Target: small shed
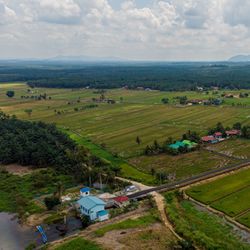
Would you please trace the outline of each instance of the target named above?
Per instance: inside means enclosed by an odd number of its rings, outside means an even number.
[[[128,205],[129,205],[129,198],[126,196],[118,196],[120,197],[116,197],[112,200],[114,200],[114,205],[118,207],[124,207]]]
[[[90,188],[88,187],[84,187],[80,189],[80,193],[81,197],[85,197],[90,195]]]

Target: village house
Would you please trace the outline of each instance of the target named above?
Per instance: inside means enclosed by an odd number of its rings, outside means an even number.
[[[205,143],[209,143],[214,144],[218,142],[218,141],[219,140],[212,135],[208,135],[210,136],[205,136],[201,138],[202,142]]]
[[[124,207],[128,205],[129,205],[130,201],[129,203],[129,198],[126,196],[118,196],[120,197],[116,197],[112,200],[114,200],[114,205],[118,207]]]
[[[221,132],[215,132],[214,135],[215,138],[219,140],[222,139],[223,136]]]
[[[198,99],[192,99],[194,100],[190,100],[189,99],[188,104],[195,105],[199,105],[203,103],[203,101]]]
[[[79,201],[78,199],[77,204],[79,208],[81,214],[89,217],[91,221],[97,221],[95,220],[102,221],[109,219],[109,214],[105,209],[106,203],[102,200],[94,196],[84,196],[86,197],[82,197]]]
[[[234,129],[236,130],[230,130],[225,132],[227,136],[227,137],[231,137],[238,136],[241,134],[241,131],[239,130]]]

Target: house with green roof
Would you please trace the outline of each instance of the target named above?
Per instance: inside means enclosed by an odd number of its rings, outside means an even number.
[[[189,149],[193,148],[197,146],[197,143],[193,142],[192,142],[189,140],[184,140],[182,141],[178,141],[175,143],[168,146],[171,148],[177,150],[181,147],[188,147]]]

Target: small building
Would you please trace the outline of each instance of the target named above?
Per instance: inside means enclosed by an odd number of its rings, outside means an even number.
[[[85,197],[90,195],[90,188],[88,187],[84,187],[80,189],[80,195],[81,197]]]
[[[226,132],[227,137],[231,137],[238,136],[242,133],[241,132],[240,130],[235,130],[237,129],[233,130],[227,131]]]
[[[198,105],[203,103],[203,100],[195,99],[191,100],[190,101],[189,99],[188,104],[197,105]]]
[[[215,138],[218,139],[222,139],[223,134],[220,132],[215,132],[214,135]]]
[[[97,221],[95,220],[103,221],[109,219],[109,215],[105,208],[106,203],[102,200],[94,196],[86,196],[82,198],[76,202],[82,215],[84,215],[89,217],[91,221]]]
[[[210,143],[214,144],[218,142],[218,138],[217,140],[214,136],[210,135],[212,136],[205,136],[201,138],[203,143]]]
[[[114,205],[118,207],[124,207],[128,205],[129,205],[129,198],[126,196],[118,196],[120,197],[116,197],[112,200],[114,200]]]
[[[182,143],[186,146],[191,149],[191,148],[195,148],[198,144],[189,140],[183,140]]]

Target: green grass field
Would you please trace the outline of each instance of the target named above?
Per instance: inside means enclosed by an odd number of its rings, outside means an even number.
[[[236,173],[214,181],[209,183],[197,186],[192,187],[191,189],[187,190],[187,194],[197,200],[209,205],[214,208],[223,212],[233,217],[237,217],[237,220],[241,222],[243,220],[245,225],[250,226],[249,221],[249,215],[246,214],[245,216],[241,217],[241,214],[250,209],[250,201],[249,197],[250,191],[250,169],[246,169]]]
[[[209,127],[214,127],[218,122],[222,122],[226,126],[230,126],[237,121],[243,124],[250,124],[250,117],[249,108],[238,106],[232,107],[231,102],[243,101],[250,105],[250,98],[236,99],[227,99],[224,105],[219,107],[196,106],[184,107],[178,107],[174,105],[174,97],[186,95],[190,99],[198,98],[205,99],[221,95],[222,91],[215,95],[210,91],[209,95],[195,92],[171,92],[149,91],[138,91],[119,89],[109,90],[105,93],[105,97],[117,100],[116,104],[99,103],[93,108],[85,108],[93,103],[92,98],[101,96],[93,90],[49,89],[37,88],[31,89],[32,93],[27,92],[28,86],[23,83],[0,84],[0,107],[6,113],[15,115],[21,119],[36,121],[41,120],[50,123],[55,123],[61,128],[71,133],[72,138],[88,148],[96,155],[114,164],[121,166],[124,177],[134,179],[149,184],[155,183],[154,178],[148,174],[152,166],[159,170],[175,172],[178,178],[193,175],[224,164],[228,158],[207,155],[206,153],[189,155],[174,159],[165,155],[154,157],[140,157],[145,146],[157,139],[160,143],[164,141],[170,136],[177,140],[189,129],[204,135]],[[52,99],[47,100],[21,99],[21,96],[45,94]],[[15,92],[15,98],[8,98],[5,93],[12,88]],[[171,103],[167,105],[161,103],[162,97],[168,97]],[[138,135],[142,142],[139,147],[135,140]],[[32,113],[30,116],[24,111],[32,108]],[[75,108],[84,108],[76,112]],[[74,131],[79,137],[73,135]],[[202,155],[204,160],[200,159]]]
[[[165,154],[154,156],[143,156],[131,158],[129,162],[136,166],[139,170],[150,173],[152,168],[157,172],[160,172],[168,174],[176,174],[176,178],[177,180],[189,177],[212,169],[221,167],[236,163],[239,161],[234,160],[217,155],[204,150],[198,150],[200,151],[190,152],[190,153],[177,156],[173,156]]]
[[[241,249],[250,249],[249,244],[243,243],[234,231],[232,227],[226,224],[223,219],[217,216],[198,209],[194,204],[189,201],[183,200],[180,201],[174,193],[168,193],[165,195],[166,201],[167,213],[171,221],[175,226],[175,231],[181,235],[187,240],[195,243],[195,245],[201,249],[226,249],[230,250]]]

